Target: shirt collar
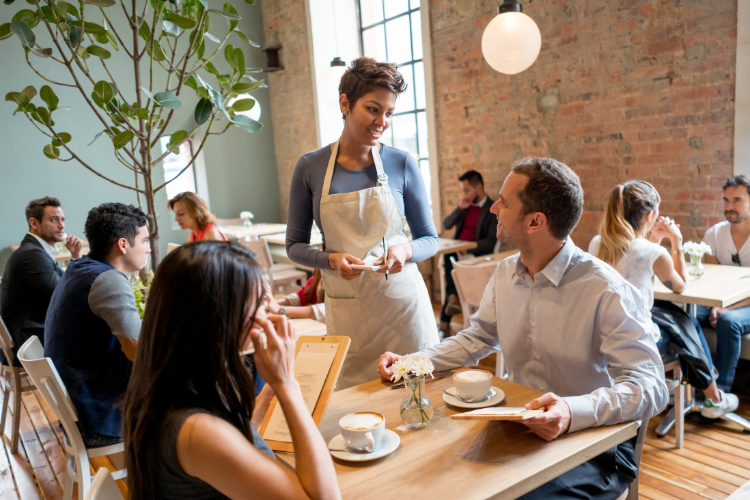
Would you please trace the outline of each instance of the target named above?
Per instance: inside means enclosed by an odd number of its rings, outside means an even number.
[[[566,242],[561,249],[544,269],[540,273],[556,286],[558,286],[564,274],[567,269],[574,254],[575,246],[571,239],[567,238]],[[520,255],[516,264],[515,275],[521,277],[528,273],[528,268],[522,263]]]
[[[57,252],[55,248],[51,245],[42,239],[38,236],[30,232],[28,234],[32,236],[37,239],[47,254],[54,259],[56,255]]]
[[[483,207],[486,202],[488,198],[488,197],[485,193],[485,197],[477,203],[472,203],[473,206]]]

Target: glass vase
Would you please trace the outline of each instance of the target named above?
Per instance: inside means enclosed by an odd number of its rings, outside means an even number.
[[[408,428],[415,429],[420,429],[427,426],[433,417],[433,403],[426,397],[425,388],[425,380],[424,376],[406,375],[405,382],[406,398],[402,401],[400,413],[402,419]]]
[[[696,279],[701,277],[704,273],[704,266],[702,262],[702,255],[698,254],[690,254],[690,263],[688,269],[688,273],[692,278]]]
[[[253,224],[251,220],[252,219],[247,218],[243,220],[243,225],[246,227],[251,227]]]

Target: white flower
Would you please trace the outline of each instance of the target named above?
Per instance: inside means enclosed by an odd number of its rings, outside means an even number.
[[[429,357],[423,354],[411,354],[409,355],[402,356],[390,367],[393,374],[391,378],[392,382],[396,382],[403,378],[408,374],[412,374],[416,376],[422,376],[431,375],[434,370],[434,367]]]
[[[701,257],[702,255],[707,254],[712,255],[711,246],[703,242],[698,243],[690,241],[683,244],[683,252],[688,254],[688,255]]]
[[[244,220],[246,220],[253,219],[254,217],[253,213],[248,211],[242,211],[240,214],[240,218]]]

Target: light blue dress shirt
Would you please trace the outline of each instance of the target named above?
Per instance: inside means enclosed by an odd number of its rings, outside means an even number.
[[[640,293],[610,266],[577,248],[569,238],[554,259],[532,279],[518,253],[500,262],[486,289],[478,311],[471,319],[471,327],[423,352],[431,357],[437,371],[460,366],[475,366],[479,360],[494,352],[502,351],[511,381],[546,392],[552,392],[564,398],[570,408],[572,417],[569,432],[597,426],[649,418],[665,409],[669,399],[660,355],[649,333]]]

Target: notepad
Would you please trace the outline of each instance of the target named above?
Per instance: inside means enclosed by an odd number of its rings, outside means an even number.
[[[476,420],[524,420],[535,417],[544,413],[545,409],[531,410],[527,410],[522,407],[504,407],[496,408],[491,407],[476,410],[464,413],[452,415],[453,419]]]
[[[378,265],[359,265],[353,264],[349,266],[353,269],[361,270],[365,270],[376,271],[382,266]]]

